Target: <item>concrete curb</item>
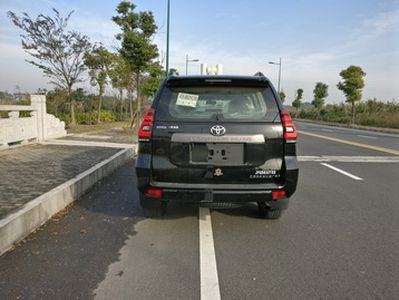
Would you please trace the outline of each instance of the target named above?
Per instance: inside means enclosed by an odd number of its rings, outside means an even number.
[[[8,250],[17,242],[24,238],[47,221],[55,214],[77,199],[82,195],[98,181],[111,173],[123,164],[127,160],[135,155],[135,147],[124,149],[73,178],[42,195],[25,204],[21,209],[16,212],[9,215],[0,221],[0,256]]]

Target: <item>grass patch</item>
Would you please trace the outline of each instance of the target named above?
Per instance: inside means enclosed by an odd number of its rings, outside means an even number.
[[[125,127],[129,127],[129,121],[121,121],[119,122],[103,123],[91,125],[77,125],[73,126],[68,129],[67,130],[68,133],[84,133],[98,131],[115,128],[122,128],[126,133]]]

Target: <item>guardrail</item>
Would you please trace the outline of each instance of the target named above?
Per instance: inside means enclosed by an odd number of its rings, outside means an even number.
[[[6,149],[15,144],[25,144],[31,142],[41,142],[47,139],[62,137],[66,135],[65,127],[65,123],[61,121],[53,115],[47,114],[46,107],[46,99],[45,95],[30,95],[31,105],[0,105],[0,111],[7,112],[8,118],[0,118],[0,149]],[[24,111],[30,113],[28,117],[20,117],[20,112]]]

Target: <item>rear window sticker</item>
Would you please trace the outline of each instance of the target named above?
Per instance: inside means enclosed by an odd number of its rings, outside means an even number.
[[[199,97],[198,95],[183,93],[178,93],[176,104],[176,105],[181,106],[191,107],[195,108],[197,105]]]

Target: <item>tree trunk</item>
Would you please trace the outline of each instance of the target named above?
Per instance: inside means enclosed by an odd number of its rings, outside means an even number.
[[[71,119],[71,124],[72,126],[76,125],[75,110],[75,102],[76,101],[72,100],[70,105]]]
[[[102,102],[103,98],[102,100],[103,97],[101,93],[100,93],[99,97],[98,110],[97,120],[97,124],[101,122],[101,114]]]
[[[133,117],[133,119],[132,117],[130,123],[129,127],[132,129],[134,126],[135,122],[137,119],[137,111],[136,111]]]
[[[141,120],[142,111],[142,107],[140,91],[140,74],[141,73],[137,72],[136,77],[136,91],[137,99],[136,97],[137,105],[137,115],[136,115],[138,120]]]
[[[132,93],[130,89],[128,92],[128,94],[129,108],[130,118],[133,118],[133,114],[132,99]]]
[[[352,101],[351,105],[352,103],[351,109],[352,115],[351,124],[355,124],[355,102],[353,101]]]
[[[70,103],[70,107],[71,121],[70,125],[72,126],[76,125],[75,108],[75,100],[71,99],[71,93],[72,87],[70,86],[68,86],[68,99]]]
[[[123,120],[123,90],[121,89],[119,90],[120,96],[120,119]]]

